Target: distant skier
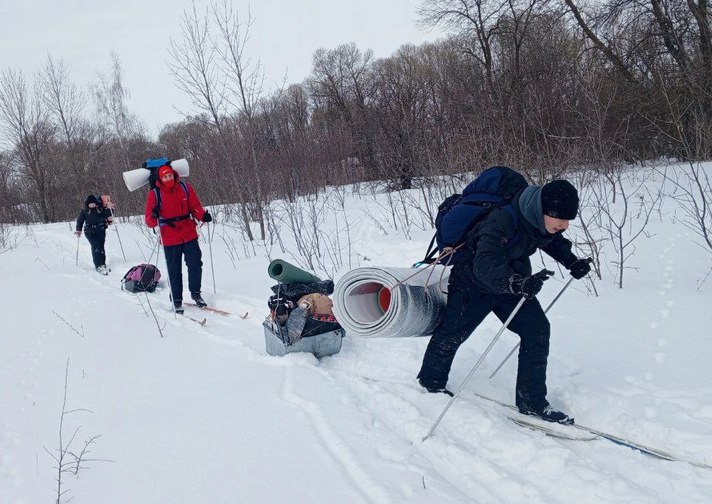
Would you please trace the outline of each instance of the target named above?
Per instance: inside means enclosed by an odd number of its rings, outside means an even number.
[[[198,242],[197,226],[193,218],[206,223],[213,221],[210,213],[203,208],[192,186],[180,180],[179,176],[171,166],[167,164],[157,168],[156,187],[150,190],[147,197],[145,209],[145,223],[152,228],[159,226],[161,239],[165,254],[171,290],[171,297],[176,313],[182,314],[184,310],[182,305],[183,291],[181,258],[183,257],[188,269],[188,284],[191,297],[199,307],[208,306],[201,296],[202,268],[202,254]]]
[[[430,392],[452,393],[445,388],[456,351],[491,311],[502,321],[507,318],[523,296],[526,300],[509,325],[509,329],[519,335],[521,340],[516,387],[516,404],[520,412],[553,422],[572,423],[574,419],[550,406],[547,400],[546,373],[549,350],[550,324],[536,297],[550,273],[546,270],[533,274],[529,257],[540,249],[568,269],[574,278],[581,279],[590,272],[589,259],[578,259],[571,251],[572,243],[561,235],[577,215],[579,200],[577,190],[568,181],[556,180],[543,186],[529,186],[516,195],[512,202],[518,223],[504,207],[497,208],[482,221],[476,231],[467,235],[467,248],[475,251],[470,258],[455,265],[449,279],[449,292],[444,316],[429,342],[418,378],[420,384]]]
[[[82,233],[82,225],[84,228],[84,233],[91,246],[92,258],[96,271],[104,275],[108,275],[111,270],[106,266],[105,243],[107,227],[112,224],[112,216],[110,208],[103,206],[101,200],[94,195],[88,195],[83,208],[77,217],[75,236],[80,237]]]

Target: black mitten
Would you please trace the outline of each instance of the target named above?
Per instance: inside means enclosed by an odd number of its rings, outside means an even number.
[[[519,275],[513,275],[510,279],[510,291],[512,294],[521,295],[528,299],[533,299],[541,290],[545,281],[555,273],[545,269],[533,275],[526,277],[522,277]]]
[[[590,263],[591,259],[587,258],[585,259],[578,259],[570,265],[569,269],[572,276],[577,280],[582,278],[588,274],[591,270]]]
[[[204,216],[203,214],[202,221],[205,223],[213,222],[211,221],[213,220],[211,214],[207,211],[205,211]]]

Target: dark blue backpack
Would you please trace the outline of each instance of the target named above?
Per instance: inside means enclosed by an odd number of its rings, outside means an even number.
[[[470,258],[472,251],[460,246],[464,243],[466,236],[496,208],[503,207],[511,214],[515,222],[518,223],[518,215],[510,203],[515,195],[528,186],[524,177],[513,169],[502,166],[494,166],[484,171],[463,190],[462,194],[455,194],[449,197],[439,206],[435,222],[436,231],[422,264],[432,264],[436,258],[446,247],[457,248],[456,252],[442,260],[442,264],[453,265]]]

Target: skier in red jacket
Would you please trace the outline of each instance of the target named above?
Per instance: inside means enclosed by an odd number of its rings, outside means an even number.
[[[171,290],[171,297],[176,313],[182,314],[184,311],[182,305],[183,291],[181,257],[183,256],[188,269],[188,284],[191,297],[200,308],[208,305],[201,296],[202,264],[202,255],[198,242],[197,226],[194,219],[205,223],[213,221],[210,213],[203,208],[192,186],[180,180],[179,176],[168,164],[158,168],[158,178],[155,189],[150,190],[147,197],[145,209],[145,223],[152,228],[159,225],[161,240],[165,254]]]

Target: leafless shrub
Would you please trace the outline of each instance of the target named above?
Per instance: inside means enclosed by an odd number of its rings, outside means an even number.
[[[7,252],[17,247],[27,234],[23,232],[22,227],[16,225],[6,224],[0,221],[0,254]]]
[[[687,165],[660,171],[667,181],[671,182],[672,188],[670,195],[683,212],[683,217],[680,222],[698,236],[701,240],[699,244],[712,255],[712,177],[701,163],[691,162]]]
[[[712,178],[708,172],[702,164],[691,162],[687,165],[660,171],[666,179],[672,184],[672,190],[670,196],[681,210],[683,215],[680,221],[684,226],[692,231],[700,239],[696,243],[708,252],[712,258]],[[712,268],[699,282],[698,289],[703,285],[712,272]]]
[[[79,409],[67,410],[67,403],[69,362],[68,358],[65,371],[64,390],[62,408],[59,421],[58,438],[58,447],[52,451],[43,445],[45,452],[55,461],[56,474],[55,479],[56,483],[55,504],[62,504],[62,502],[68,502],[72,499],[64,499],[70,491],[65,484],[65,475],[70,474],[78,478],[80,471],[88,468],[87,464],[95,462],[114,462],[110,460],[90,457],[92,447],[100,435],[87,437],[79,444],[80,449],[74,449],[81,426],[77,426],[67,440],[65,432],[65,422],[70,414],[81,412],[92,412],[86,409]]]
[[[617,257],[612,263],[615,267],[616,284],[623,289],[624,270],[628,268],[627,262],[636,250],[636,241],[645,231],[651,215],[662,201],[663,191],[662,187],[647,188],[646,183],[653,173],[649,170],[627,171],[622,167],[615,172],[609,173],[605,184],[599,179],[591,185],[593,203],[601,210],[598,224],[608,235]],[[619,196],[619,200],[614,206],[613,199],[616,192]],[[615,191],[610,191],[609,182],[615,185]]]
[[[142,216],[134,218],[131,222],[139,232],[140,239],[135,240],[138,248],[145,262],[151,263],[155,253],[156,255],[156,261],[158,261],[158,251],[160,247],[160,238],[155,229],[147,227]]]
[[[312,271],[316,270],[322,256],[322,236],[321,229],[326,219],[325,200],[316,196],[309,196],[302,198],[298,198],[293,202],[283,201],[279,221],[289,229],[291,238],[296,248],[296,254],[290,253],[293,259],[299,264]]]

